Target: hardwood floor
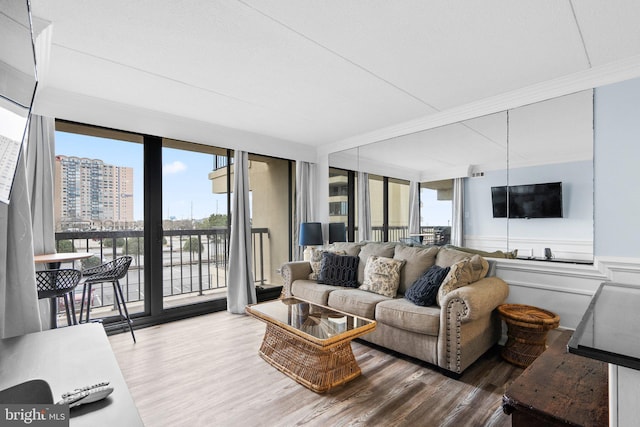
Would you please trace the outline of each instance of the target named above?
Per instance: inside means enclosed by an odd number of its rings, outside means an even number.
[[[138,343],[134,345],[129,334],[118,334],[109,338],[124,376],[146,426],[446,426],[511,426],[511,419],[501,410],[501,398],[506,388],[523,370],[501,360],[497,347],[483,356],[457,380],[449,378],[422,362],[357,341],[351,344],[363,374],[354,380],[320,395],[303,387],[262,360],[258,353],[265,327],[264,323],[247,316],[220,312],[135,331]]]

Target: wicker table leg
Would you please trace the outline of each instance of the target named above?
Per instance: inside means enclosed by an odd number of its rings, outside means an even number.
[[[271,324],[267,324],[263,342],[259,352],[262,358],[282,372],[306,387],[318,393],[326,392],[331,388],[351,380],[360,375],[361,371],[356,361],[351,348],[350,339],[329,348],[322,348],[307,342],[301,338],[283,329]]]

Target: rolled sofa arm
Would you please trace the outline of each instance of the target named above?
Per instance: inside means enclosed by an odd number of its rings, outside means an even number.
[[[293,296],[291,292],[291,286],[294,281],[300,279],[307,279],[309,275],[312,271],[310,263],[307,261],[295,261],[283,264],[281,268],[281,274],[283,278],[283,285],[282,296],[286,298]]]
[[[495,308],[504,302],[508,295],[509,291],[508,285],[501,279],[496,277],[488,277],[450,292],[440,301],[441,305],[440,325],[438,340],[438,365],[448,371],[459,374],[499,339],[499,322],[497,315],[492,313]]]
[[[455,299],[461,300],[465,309],[461,316],[460,321],[465,322],[481,318],[492,312],[496,307],[505,301],[509,293],[509,288],[506,282],[497,277],[487,277],[469,285],[456,289],[445,295],[441,304],[443,308],[448,306],[450,300]]]

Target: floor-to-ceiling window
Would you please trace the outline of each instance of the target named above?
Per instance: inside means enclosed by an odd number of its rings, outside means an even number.
[[[453,179],[420,183],[420,217],[421,233],[423,233],[423,243],[442,245],[450,243],[452,218]]]
[[[136,319],[133,325],[148,324],[226,308],[226,297],[230,217],[229,208],[233,195],[233,150],[61,121],[56,122],[56,238],[59,251],[90,251],[96,256],[72,266],[80,269],[99,264],[122,255],[131,255],[134,259],[128,274],[121,282],[129,310]],[[250,154],[250,194],[254,276],[257,285],[280,284],[279,266],[290,259],[294,165],[292,161]],[[91,300],[91,318],[102,317],[106,327],[116,318],[111,285],[95,286]],[[75,300],[79,306],[81,288]]]
[[[87,251],[95,254],[91,258],[62,266],[83,269],[101,264],[123,255],[129,255],[134,258],[127,275],[120,281],[131,315],[145,313],[144,267],[145,261],[143,246],[144,212],[144,179],[143,138],[139,135],[123,132],[87,127],[65,122],[57,122],[55,140],[54,213],[57,252]],[[101,285],[94,285],[90,297],[92,317],[109,319],[116,314],[118,308],[114,304],[113,288],[109,282]],[[81,287],[77,288],[75,298],[76,306],[80,305]]]

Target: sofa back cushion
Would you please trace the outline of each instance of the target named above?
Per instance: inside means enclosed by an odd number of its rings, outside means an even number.
[[[438,252],[436,257],[435,264],[441,267],[448,267],[452,266],[456,263],[465,259],[471,258],[473,255],[469,253],[461,251],[447,247],[442,247]]]
[[[405,294],[411,285],[431,267],[435,264],[435,260],[439,249],[437,246],[429,247],[413,247],[402,245],[396,245],[393,259],[404,260],[405,264],[400,273],[400,281],[398,293]]]
[[[360,260],[358,268],[358,273],[357,278],[359,284],[362,284],[364,280],[364,270],[368,258],[373,255],[378,256],[389,258],[393,258],[394,255],[395,243],[366,243],[361,249],[358,256]]]
[[[359,258],[346,255],[339,255],[329,252],[322,253],[322,260],[320,272],[318,276],[318,283],[337,286],[350,287],[358,287],[357,276]]]
[[[334,242],[329,246],[329,250],[335,251],[344,251],[347,255],[352,256],[358,256],[362,247],[365,243],[345,242]]]

